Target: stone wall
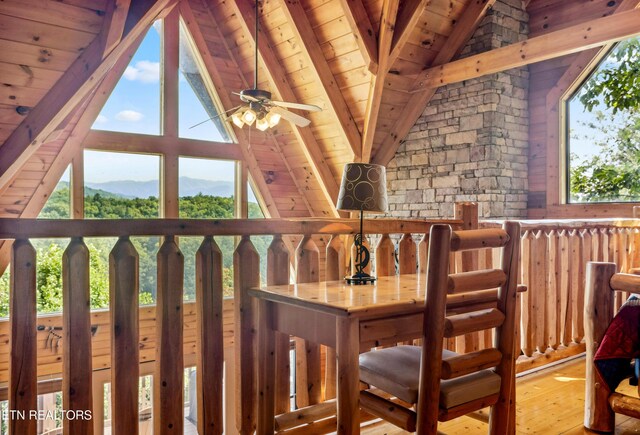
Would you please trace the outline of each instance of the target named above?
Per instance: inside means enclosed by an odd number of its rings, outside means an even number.
[[[453,217],[454,201],[478,201],[481,216],[487,218],[526,217],[527,207],[528,87],[528,71],[525,67],[449,85],[439,89],[400,147],[387,168],[388,189],[391,217]],[[486,51],[526,39],[528,32],[528,17],[520,0],[498,0],[489,12],[462,53],[462,57]]]

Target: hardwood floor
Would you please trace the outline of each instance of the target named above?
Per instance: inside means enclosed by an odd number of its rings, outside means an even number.
[[[520,377],[517,384],[517,415],[516,428],[517,434],[569,435],[594,434],[583,428],[585,367],[584,356],[580,358],[531,374]],[[440,425],[438,430],[449,435],[462,434],[467,435],[488,434],[487,424],[468,417],[463,417]],[[616,435],[640,434],[640,421],[618,415],[616,415]],[[390,424],[378,422],[373,423],[362,429],[362,434],[373,435],[398,435],[407,433]],[[617,390],[628,394],[637,394],[637,389],[626,382]]]

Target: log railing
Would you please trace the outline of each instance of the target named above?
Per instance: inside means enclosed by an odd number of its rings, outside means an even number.
[[[527,285],[528,291],[521,295],[521,314],[520,331],[522,355],[518,363],[519,372],[585,351],[583,318],[584,306],[585,272],[587,261],[614,262],[618,268],[617,272],[627,272],[632,268],[640,266],[640,219],[590,219],[586,220],[521,220],[521,283]],[[481,227],[498,226],[502,223],[485,221],[480,223]],[[623,301],[622,295],[616,294],[615,307],[619,308]],[[484,261],[493,262],[492,256],[488,255]]]
[[[91,379],[95,367],[110,369],[113,434],[138,433],[138,380],[141,362],[155,361],[153,406],[154,434],[182,433],[184,424],[183,375],[187,352],[196,365],[198,431],[202,434],[222,434],[223,370],[225,327],[233,316],[236,374],[246,380],[256,378],[255,353],[238,351],[244,342],[255,343],[256,336],[253,300],[247,296],[248,289],[260,285],[260,258],[251,241],[251,236],[274,235],[267,253],[267,284],[289,283],[292,263],[296,282],[338,279],[346,274],[348,237],[359,230],[359,221],[317,219],[295,220],[276,219],[254,220],[58,220],[0,219],[0,239],[14,239],[11,266],[11,301],[8,333],[10,345],[2,349],[10,363],[4,380],[0,366],[0,382],[7,382],[11,434],[36,434],[36,420],[28,417],[36,410],[40,352],[36,312],[36,254],[29,240],[37,238],[72,238],[63,256],[62,370],[48,373],[61,376],[65,411],[85,414],[102,404],[102,397],[94,397]],[[379,275],[396,274],[394,247],[390,236],[398,237],[398,268],[400,273],[417,273],[427,247],[426,234],[433,223],[446,222],[457,228],[463,227],[463,220],[418,220],[374,219],[365,222],[366,233],[381,235],[374,254]],[[89,311],[89,252],[83,240],[88,237],[119,237],[109,257],[110,308],[107,319],[109,338],[108,361],[103,357],[97,365],[91,324],[102,314]],[[309,342],[296,342],[296,407],[306,406],[335,396],[335,352]],[[157,256],[157,302],[155,307],[138,307],[138,253],[129,239],[133,236],[161,236],[163,240]],[[183,277],[184,259],[179,247],[180,236],[199,236],[204,238],[195,258],[196,303],[183,303]],[[279,413],[289,411],[289,337],[279,336],[275,347],[277,360],[276,405]],[[236,426],[241,433],[251,433],[255,427],[255,400],[255,382],[236,382]],[[222,255],[214,237],[228,235],[241,236],[233,256],[234,276],[234,300],[228,301],[222,299]],[[68,434],[88,434],[102,427],[94,421],[80,418],[66,418],[63,423]],[[287,246],[293,236],[301,240],[293,253]],[[154,332],[141,331],[142,315]],[[197,326],[188,326],[185,318],[194,318]]]

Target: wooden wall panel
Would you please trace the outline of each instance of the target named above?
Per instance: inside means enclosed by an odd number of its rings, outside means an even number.
[[[62,342],[49,335],[48,328],[62,327],[62,314],[55,314],[38,317],[37,324],[45,328],[37,333],[38,351],[38,376],[54,376],[62,374]],[[93,370],[105,369],[110,367],[110,316],[108,310],[100,310],[91,312],[91,326],[97,329],[92,338],[92,352]],[[155,317],[155,306],[140,307],[139,316],[140,340],[140,362],[154,361],[155,357],[156,324]],[[183,349],[185,355],[195,355],[196,349],[196,309],[195,302],[185,302],[184,306],[184,338]],[[0,383],[8,381],[9,322],[4,318],[0,323],[0,353]],[[233,345],[233,299],[224,299],[223,306],[223,334],[225,347]],[[59,330],[53,331],[61,335]]]

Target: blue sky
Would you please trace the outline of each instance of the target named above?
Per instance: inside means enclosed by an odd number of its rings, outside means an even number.
[[[160,134],[160,67],[161,25],[157,22],[149,31],[126,69],[95,122],[92,128],[105,130],[156,135]],[[154,156],[96,152],[87,151],[85,155],[85,178],[87,182],[102,182],[112,180],[131,180],[142,181],[159,179],[159,158]],[[212,122],[207,122],[190,130],[190,126],[209,118],[201,103],[182,74],[180,72],[179,91],[179,133],[181,137],[213,141],[223,141],[222,137]],[[181,175],[200,179],[234,181],[234,162],[196,159],[185,159],[180,167]]]

